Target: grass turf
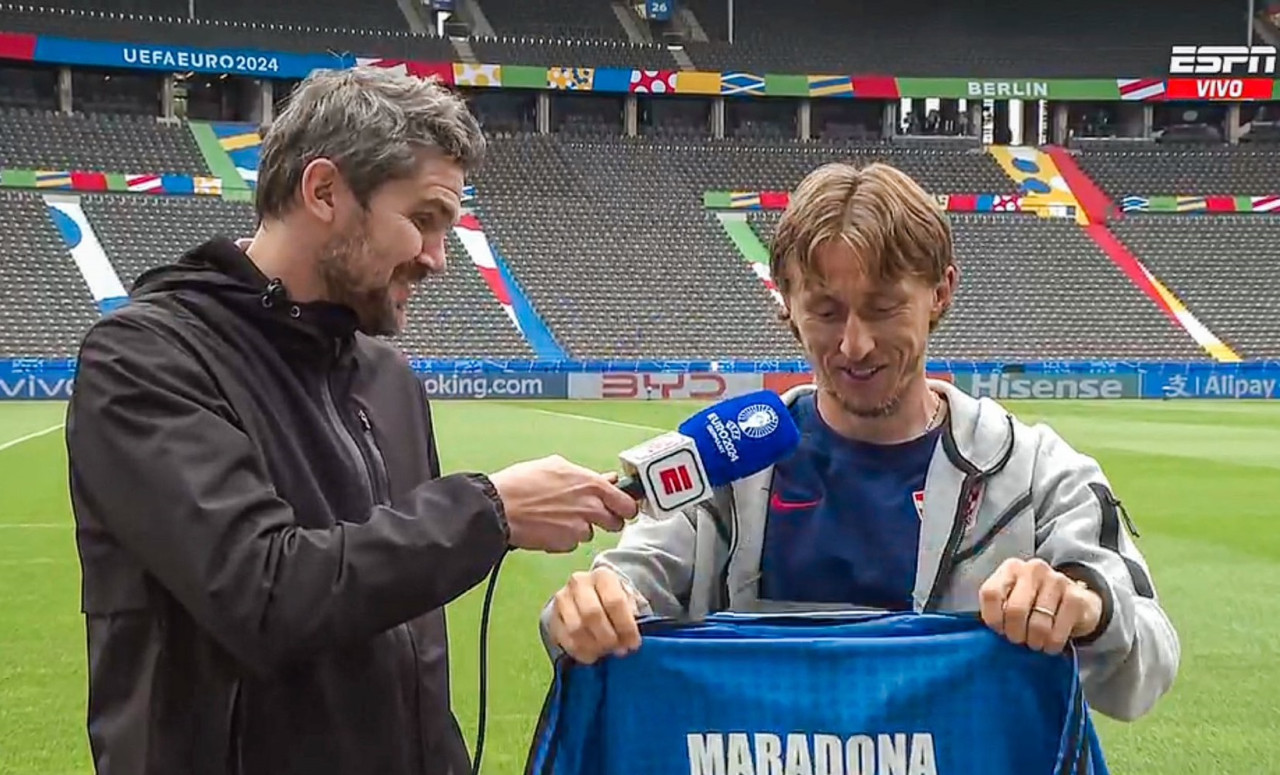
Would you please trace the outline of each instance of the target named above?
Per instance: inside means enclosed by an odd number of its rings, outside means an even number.
[[[1275,530],[1275,505],[1280,498],[1280,404],[1233,402],[1049,402],[1008,402],[1023,419],[1048,421],[1077,447],[1099,458],[1141,532],[1139,543],[1151,563],[1158,588],[1183,641],[1183,666],[1174,690],[1151,715],[1129,726],[1097,719],[1112,771],[1129,775],[1272,773],[1278,765],[1280,626],[1272,613],[1280,592],[1280,530]],[[69,775],[91,771],[84,728],[85,654],[79,604],[79,575],[67,495],[64,445],[61,430],[10,443],[61,423],[65,407],[55,403],[4,403],[0,405],[0,719],[0,772],[33,775]],[[440,448],[446,470],[492,470],[516,460],[558,452],[601,470],[616,465],[616,451],[674,425],[697,408],[690,403],[508,402],[437,402]],[[613,537],[605,536],[569,555],[514,554],[504,565],[495,596],[490,638],[491,684],[484,773],[516,775],[522,766],[550,673],[536,631],[537,612],[552,592]],[[477,709],[478,628],[482,586],[450,607],[455,707],[469,742],[474,740]]]

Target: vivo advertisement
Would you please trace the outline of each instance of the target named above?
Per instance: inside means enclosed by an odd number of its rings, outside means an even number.
[[[0,400],[66,400],[71,397],[75,372],[75,362],[68,360],[14,359],[0,361]]]

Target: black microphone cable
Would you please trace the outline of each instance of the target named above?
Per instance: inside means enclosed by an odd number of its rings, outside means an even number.
[[[472,775],[479,775],[485,738],[487,709],[488,673],[488,633],[493,597],[500,569],[512,548],[508,547],[499,557],[490,573],[482,608],[480,628],[479,661],[479,701],[477,734],[473,760]]]

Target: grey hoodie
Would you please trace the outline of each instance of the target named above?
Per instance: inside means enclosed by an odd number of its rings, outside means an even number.
[[[977,612],[979,589],[1005,559],[1039,557],[1058,570],[1087,584],[1103,598],[1102,622],[1093,638],[1075,641],[1087,700],[1093,709],[1118,720],[1133,720],[1148,712],[1173,683],[1181,657],[1177,633],[1160,605],[1146,561],[1120,520],[1129,522],[1096,460],[1074,450],[1049,426],[1023,424],[991,398],[974,398],[947,382],[930,380],[930,386],[948,399],[950,409],[943,435],[927,473],[914,600],[919,612]],[[623,531],[616,548],[601,553],[592,564],[614,569],[641,599],[641,614],[695,619],[713,611],[815,610],[832,606],[759,600],[757,596],[760,560],[772,474],[771,468],[716,491],[715,500],[663,521],[642,514]],[[559,653],[548,637],[551,603],[542,611],[541,628],[549,653]],[[814,387],[808,384],[787,392],[782,398],[787,405]]]

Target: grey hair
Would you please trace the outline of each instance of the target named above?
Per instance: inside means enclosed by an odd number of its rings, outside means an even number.
[[[383,183],[412,176],[420,164],[419,153],[426,148],[439,151],[469,172],[481,164],[487,147],[480,125],[462,98],[437,82],[370,66],[338,70],[315,70],[299,84],[263,137],[256,194],[257,218],[282,216],[294,203],[305,167],[319,157],[333,162],[362,206],[367,206],[370,196]]]

